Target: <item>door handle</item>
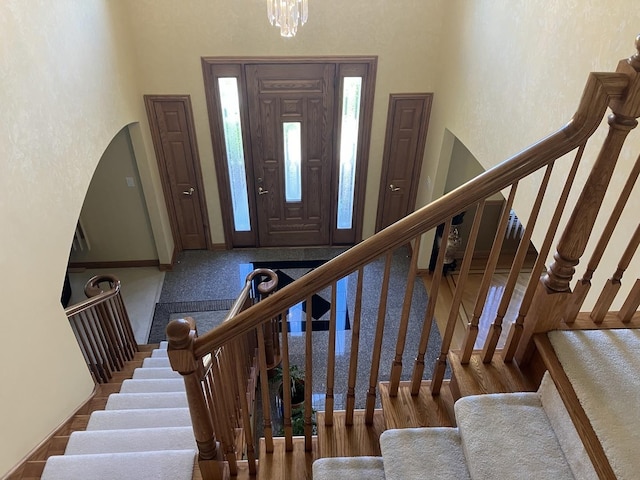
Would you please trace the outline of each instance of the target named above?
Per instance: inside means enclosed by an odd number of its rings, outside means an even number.
[[[258,194],[260,195],[264,195],[269,193],[269,191],[268,190],[264,190],[263,187],[258,187]]]
[[[390,191],[395,192],[400,190],[400,188],[398,187],[394,187],[393,183],[392,185],[391,183],[389,186]]]
[[[192,196],[195,190],[192,186],[188,191],[183,191],[182,193],[183,195]]]

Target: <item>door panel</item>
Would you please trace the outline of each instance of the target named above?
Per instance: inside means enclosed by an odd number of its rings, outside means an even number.
[[[150,124],[159,167],[175,240],[180,249],[206,249],[208,245],[208,233],[205,220],[206,214],[200,176],[200,169],[191,119],[190,105],[187,97],[171,97],[145,96]]]
[[[260,246],[326,245],[330,243],[331,209],[331,168],[332,164],[333,84],[335,66],[331,64],[269,64],[271,65],[247,65],[248,100],[251,122],[251,135],[258,230]],[[285,137],[283,129],[286,122],[300,122],[300,139],[292,143],[292,156],[299,159],[299,165],[294,161],[293,171],[285,172]],[[299,174],[302,198],[288,201],[285,194],[285,175],[295,178]]]
[[[391,95],[390,100],[381,181],[376,229],[378,231],[390,225],[413,211],[415,203],[428,125],[432,94],[419,94],[417,95]]]

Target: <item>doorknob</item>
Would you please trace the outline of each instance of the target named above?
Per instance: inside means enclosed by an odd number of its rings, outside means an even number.
[[[195,190],[192,186],[188,191],[183,191],[182,193],[183,195],[192,196]]]
[[[258,194],[260,195],[264,195],[269,193],[269,191],[268,190],[264,190],[263,187],[258,187]]]
[[[400,190],[400,188],[398,187],[394,187],[393,183],[392,185],[391,183],[389,186],[390,191],[395,192]]]

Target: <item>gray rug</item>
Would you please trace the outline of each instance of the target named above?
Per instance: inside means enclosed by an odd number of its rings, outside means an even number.
[[[198,333],[202,334],[209,331],[223,321],[227,313],[233,304],[234,299],[223,299],[219,300],[188,301],[182,302],[157,303],[155,307],[153,319],[147,344],[158,343],[166,339],[166,327],[171,320],[179,318],[190,317],[194,318],[196,322]]]

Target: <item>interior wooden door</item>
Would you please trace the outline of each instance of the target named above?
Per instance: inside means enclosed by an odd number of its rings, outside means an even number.
[[[390,225],[413,211],[415,204],[428,126],[428,122],[433,94],[394,94],[390,96],[385,143],[376,226],[376,232]]]
[[[210,243],[208,226],[206,220],[206,209],[193,123],[189,96],[144,96],[161,178],[175,242],[178,250],[189,249],[207,249]]]
[[[259,242],[261,246],[283,246],[326,245],[330,243],[332,211],[331,197],[332,185],[334,98],[334,82],[335,64],[272,64],[246,65],[246,72],[251,128],[251,147],[253,158],[253,187],[255,192]]]

